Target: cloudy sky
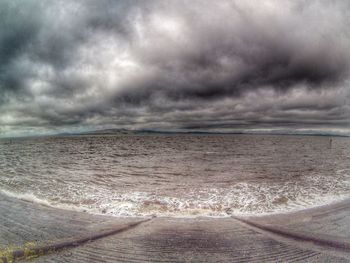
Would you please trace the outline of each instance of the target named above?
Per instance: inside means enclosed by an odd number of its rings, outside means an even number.
[[[0,136],[8,136],[112,128],[178,130],[245,131],[324,131],[350,134],[350,2],[346,0],[323,1],[311,0],[222,1],[202,0],[153,0],[145,1],[123,0],[0,0]]]

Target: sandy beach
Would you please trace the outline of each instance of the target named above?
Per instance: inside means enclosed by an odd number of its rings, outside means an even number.
[[[0,232],[1,262],[7,262],[32,260],[30,262],[350,262],[350,232],[349,228],[350,200],[346,200],[339,203],[292,213],[260,217],[201,218],[121,218],[105,216],[93,215],[87,213],[56,209],[5,196],[0,194]]]

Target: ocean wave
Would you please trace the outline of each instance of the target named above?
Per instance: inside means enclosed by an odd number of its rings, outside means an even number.
[[[96,214],[124,217],[156,216],[161,217],[228,217],[233,215],[248,216],[255,216],[289,212],[328,204],[342,200],[349,197],[348,187],[340,188],[344,182],[330,180],[326,181],[316,177],[310,177],[308,180],[309,186],[299,186],[294,183],[286,183],[282,184],[274,183],[267,184],[255,183],[237,183],[233,187],[225,189],[212,188],[196,189],[189,191],[186,196],[181,197],[169,196],[164,196],[145,192],[115,193],[109,193],[96,191],[83,195],[81,199],[76,199],[72,198],[69,202],[65,199],[55,196],[51,196],[29,192],[23,193],[6,189],[0,189],[0,193],[13,198],[46,206]],[[327,193],[323,188],[316,187],[320,184],[334,190]],[[348,171],[342,171],[338,173],[344,174]]]
[[[4,189],[0,189],[0,194],[2,194],[6,196],[11,198],[15,198],[23,201],[32,203],[48,207],[63,209],[67,210],[84,211],[84,208],[71,205],[69,205],[63,204],[58,201],[57,202],[51,201],[48,199],[42,198],[30,192],[22,193],[15,191],[8,190]]]
[[[12,191],[1,189],[0,188],[0,193],[9,197],[16,198],[25,201],[33,203],[36,203],[45,206],[52,206],[52,204],[47,200],[39,198],[32,193],[20,193]]]

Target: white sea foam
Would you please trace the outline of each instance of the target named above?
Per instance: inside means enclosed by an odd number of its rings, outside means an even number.
[[[52,206],[52,204],[47,200],[39,198],[32,193],[20,193],[12,191],[1,189],[0,188],[0,193],[5,195],[9,197],[16,198],[25,201],[33,203],[35,203],[46,206]]]
[[[207,188],[188,190],[186,196],[179,197],[171,196],[164,196],[145,192],[115,193],[108,193],[101,191],[91,191],[82,194],[81,199],[76,199],[72,198],[69,203],[63,199],[48,196],[47,198],[31,193],[22,193],[6,190],[0,190],[1,194],[42,205],[64,209],[84,211],[94,214],[103,214],[126,217],[133,216],[149,216],[153,215],[167,217],[227,217],[233,215],[262,215],[289,212],[318,206],[333,203],[349,197],[347,187],[341,188],[349,180],[346,180],[349,170],[340,170],[336,173],[342,176],[343,180],[336,180],[323,178],[315,176],[309,178],[300,185],[291,182],[262,184],[263,183],[244,182],[235,184],[233,187],[221,189],[215,188]],[[321,184],[323,188],[317,186]],[[324,189],[327,188],[326,193]]]
[[[54,202],[44,198],[39,197],[32,193],[21,193],[13,191],[2,189],[0,189],[0,193],[6,196],[28,202],[38,204],[44,206],[50,207],[63,209],[67,210],[84,211],[84,209],[85,208],[72,205],[69,205],[58,202]]]

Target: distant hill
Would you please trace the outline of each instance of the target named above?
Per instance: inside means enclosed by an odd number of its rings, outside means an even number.
[[[293,132],[273,131],[269,132],[263,131],[265,132],[259,131],[247,131],[225,132],[198,131],[188,131],[184,130],[176,131],[158,130],[144,129],[137,130],[119,129],[104,129],[102,130],[96,130],[83,132],[71,133],[62,133],[57,135],[63,136],[84,135],[133,135],[162,134],[166,135],[167,134],[204,134],[202,135],[219,134],[225,135],[234,134],[260,135],[283,135],[306,136],[323,136],[344,137],[350,137],[349,135],[337,134],[331,133],[309,132]]]
[[[168,131],[154,130],[142,129],[138,130],[118,129],[105,129],[101,130],[96,130],[84,132],[74,133],[62,133],[58,135],[107,135],[109,134],[114,135],[118,135],[118,134],[122,135],[126,135],[149,134],[232,134],[230,133],[220,133],[216,132],[198,131]]]

